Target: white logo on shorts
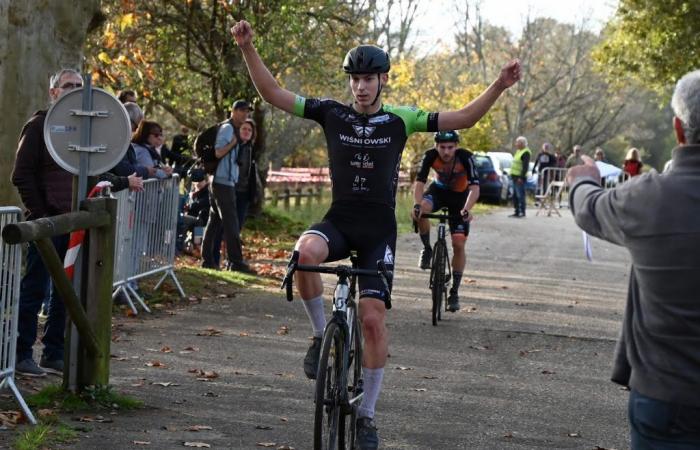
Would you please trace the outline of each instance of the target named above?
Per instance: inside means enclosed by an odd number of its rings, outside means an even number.
[[[393,254],[389,246],[387,245],[385,252],[384,258],[384,262],[387,264],[393,265],[394,259]]]

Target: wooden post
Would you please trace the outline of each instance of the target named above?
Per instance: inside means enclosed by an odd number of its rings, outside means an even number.
[[[295,191],[295,207],[299,207],[301,204],[302,196],[303,196],[301,187],[297,187]]]
[[[277,207],[278,206],[279,198],[279,191],[276,190],[272,192],[272,201],[273,207]]]
[[[307,198],[306,202],[306,206],[309,207],[313,206],[312,205],[313,200],[315,196],[315,194],[313,188],[309,187],[307,190],[306,198]]]
[[[98,385],[109,385],[112,308],[112,292],[117,212],[117,200],[110,198],[102,198],[84,203],[87,211],[107,211],[113,219],[106,226],[90,229],[88,239],[86,277],[87,286],[86,291],[86,313],[95,335],[100,353],[95,356],[81,350],[78,363],[79,369],[78,382],[79,390],[87,386]]]
[[[319,185],[317,188],[316,193],[316,199],[319,204],[322,202],[322,197],[323,185]]]
[[[284,206],[285,210],[288,210],[290,207],[290,202],[291,192],[289,188],[290,187],[285,187],[284,192]]]

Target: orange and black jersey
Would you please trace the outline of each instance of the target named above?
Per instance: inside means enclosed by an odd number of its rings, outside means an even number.
[[[469,186],[474,185],[479,185],[479,179],[475,164],[471,153],[464,149],[460,148],[456,150],[454,159],[449,164],[442,161],[436,148],[432,148],[424,153],[416,180],[425,183],[431,168],[435,171],[434,183],[439,187],[455,192],[466,192]]]

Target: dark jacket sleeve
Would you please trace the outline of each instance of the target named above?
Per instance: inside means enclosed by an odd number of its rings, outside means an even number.
[[[614,189],[603,190],[596,179],[585,177],[576,181],[570,189],[569,200],[572,213],[578,226],[588,234],[619,245],[623,245],[625,238],[623,221],[626,216],[625,211],[625,185]]]
[[[128,177],[115,175],[115,173],[107,172],[102,174],[98,177],[98,181],[107,181],[113,184],[111,188],[112,192],[117,192],[128,188],[129,184]]]
[[[438,155],[437,150],[433,148],[425,152],[421,160],[420,167],[416,177],[416,181],[426,183],[429,173],[431,167]]]
[[[123,177],[127,177],[136,172],[139,177],[146,179],[148,178],[148,169],[145,167],[138,164],[136,160],[135,151],[132,145],[130,145],[123,159],[109,171],[114,174]]]
[[[15,162],[11,178],[13,183],[17,188],[23,203],[29,212],[28,217],[35,218],[48,216],[48,208],[45,202],[45,198],[42,193],[45,180],[41,180],[44,152],[43,127],[45,114],[37,113],[25,124],[21,132],[17,150]]]
[[[524,174],[524,176],[525,178],[529,169],[530,155],[530,153],[524,153],[522,156],[521,161],[522,159]]]

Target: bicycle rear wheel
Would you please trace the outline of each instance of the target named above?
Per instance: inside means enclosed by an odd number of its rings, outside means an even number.
[[[447,250],[444,242],[439,241],[434,245],[431,279],[432,303],[432,323],[435,327],[441,318],[442,301],[445,295],[445,263],[447,256]]]
[[[339,430],[339,450],[354,450],[355,446],[355,439],[357,410],[361,402],[362,388],[362,339],[361,328],[358,317],[354,319],[354,331],[349,354],[349,361],[347,373],[349,377],[347,385],[348,393],[348,403],[340,419]]]
[[[339,325],[331,321],[326,327],[323,340],[316,382],[315,397],[314,444],[314,450],[336,450],[338,442],[338,429],[341,409],[340,404],[340,389],[347,389],[340,384],[343,372],[343,348],[342,335]]]

